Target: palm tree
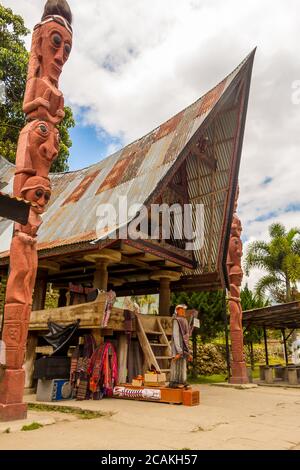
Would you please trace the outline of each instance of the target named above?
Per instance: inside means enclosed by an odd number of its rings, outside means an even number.
[[[249,245],[245,261],[245,269],[247,276],[252,268],[259,268],[265,270],[266,274],[258,281],[255,287],[256,294],[260,297],[268,293],[275,302],[289,302],[295,300],[300,296],[297,287],[297,283],[300,279],[300,228],[293,228],[287,231],[282,223],[274,223],[269,226],[269,234],[271,239],[269,242],[261,241],[254,241]]]

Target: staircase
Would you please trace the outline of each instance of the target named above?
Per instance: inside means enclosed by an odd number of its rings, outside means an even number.
[[[144,367],[144,371],[154,369],[158,372],[162,372],[166,373],[167,380],[169,379],[171,356],[171,348],[167,337],[163,327],[162,327],[160,318],[157,316],[148,316],[140,314],[136,314],[137,324],[137,334],[145,358]]]

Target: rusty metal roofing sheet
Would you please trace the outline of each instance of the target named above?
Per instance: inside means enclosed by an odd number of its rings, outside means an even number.
[[[250,54],[236,69],[214,88],[190,106],[142,138],[96,164],[81,170],[51,175],[53,194],[39,232],[38,249],[47,249],[79,242],[96,240],[97,207],[101,204],[110,203],[117,208],[119,195],[127,195],[128,204],[143,204],[153,192],[175,162],[193,135],[198,131],[204,121],[227,91],[231,93],[233,81],[243,74],[244,67],[252,54]],[[199,195],[199,185],[201,185],[201,194],[212,192],[210,176],[205,177],[207,166],[189,165],[189,189],[191,198]],[[216,131],[218,139],[231,136],[235,129],[236,115],[226,114],[219,122]],[[0,156],[0,168],[1,182],[6,185],[5,192],[12,192],[14,167]],[[221,169],[228,170],[229,158],[233,145],[229,142],[218,144],[215,150]],[[0,257],[6,256],[8,250],[11,230],[6,221],[0,220]],[[228,174],[219,173],[215,188],[220,189],[228,183]],[[204,229],[208,232],[210,223],[207,218]],[[203,264],[203,255],[198,254],[199,263]],[[215,230],[220,231],[221,224],[219,219]],[[215,259],[216,251],[214,247],[213,251]],[[117,227],[111,227],[112,231]]]

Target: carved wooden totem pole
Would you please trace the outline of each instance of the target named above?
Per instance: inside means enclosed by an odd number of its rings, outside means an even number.
[[[243,352],[243,339],[242,316],[242,310],[240,296],[240,287],[242,282],[243,274],[241,263],[243,248],[241,238],[242,227],[241,222],[236,212],[239,190],[237,190],[233,217],[232,222],[227,261],[227,266],[230,283],[229,301],[230,323],[231,349],[232,353],[231,372],[230,383],[243,384],[249,382],[248,378],[246,365]]]
[[[16,169],[14,181],[14,196],[22,197],[32,203],[27,225],[15,223],[10,251],[10,272],[7,286],[2,339],[6,346],[6,368],[4,376],[0,383],[0,421],[26,418],[27,408],[23,401],[25,373],[23,367],[32,303],[32,297],[38,264],[37,247],[37,233],[42,221],[41,217],[51,196],[49,173],[51,165],[57,156],[59,148],[59,133],[56,127],[64,117],[64,101],[62,93],[58,88],[58,82],[62,69],[70,54],[72,45],[72,30],[71,26],[72,16],[69,6],[65,0],[48,0],[40,23],[34,27],[23,109],[28,123],[20,133],[16,158]]]

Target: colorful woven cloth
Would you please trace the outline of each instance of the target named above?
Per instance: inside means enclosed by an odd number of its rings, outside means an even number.
[[[90,394],[89,389],[89,381],[88,370],[91,357],[96,348],[96,343],[94,338],[91,334],[89,335],[84,335],[84,343],[83,348],[79,346],[76,348],[72,356],[71,363],[70,378],[71,384],[73,391],[73,396],[78,400],[83,400],[88,399]]]
[[[118,376],[117,355],[113,345],[109,342],[108,342],[101,345],[94,353],[91,359],[88,371],[89,377],[90,375],[89,388],[93,399],[100,399],[104,397],[111,397],[113,393],[113,387],[117,384]]]

